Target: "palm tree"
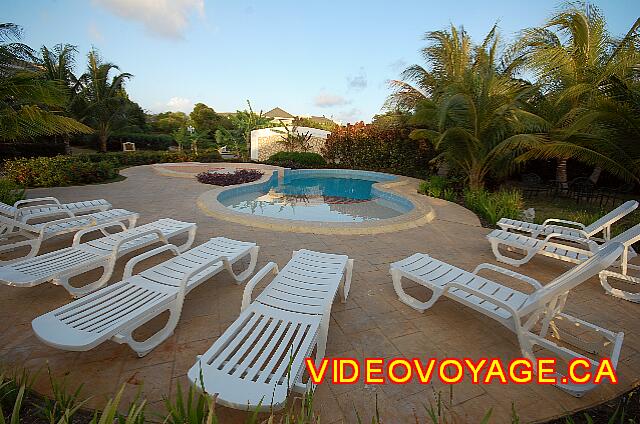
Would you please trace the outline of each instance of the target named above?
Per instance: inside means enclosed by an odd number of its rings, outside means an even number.
[[[23,139],[33,139],[45,136],[64,136],[76,133],[90,133],[91,129],[79,122],[64,115],[64,107],[67,101],[67,93],[62,85],[55,81],[44,79],[42,70],[35,59],[33,50],[27,46],[18,42],[21,36],[21,29],[17,25],[9,23],[0,24],[0,139],[12,141]]]
[[[603,89],[613,77],[627,79],[640,61],[640,57],[632,36],[640,24],[639,19],[623,40],[616,40],[607,33],[605,18],[596,6],[589,4],[575,4],[556,14],[543,27],[524,30],[515,48],[521,52],[520,58],[528,69],[533,71],[546,96],[552,98],[557,110],[562,111],[560,119],[556,119],[556,130],[552,137],[551,142],[530,153],[527,158],[557,158],[558,176],[561,184],[566,184],[566,167],[568,159],[574,158],[593,165],[598,169],[604,167],[629,180],[635,171],[620,163],[616,166],[603,158],[612,158],[610,154],[620,152],[602,137],[599,142],[574,144],[571,140],[586,140],[573,137],[577,131],[587,130],[585,126],[573,127],[573,123],[592,105],[597,104],[603,95]]]
[[[511,170],[512,160],[527,146],[541,142],[543,136],[536,133],[546,130],[545,122],[523,107],[534,91],[532,85],[511,76],[518,63],[509,61],[505,55],[499,63],[496,56],[499,49],[499,37],[495,25],[480,45],[474,45],[465,31],[452,26],[450,31],[428,32],[426,38],[432,42],[422,52],[429,65],[429,70],[415,64],[403,73],[405,81],[393,81],[396,91],[389,97],[389,104],[414,111],[410,123],[418,128],[410,134],[413,139],[428,139],[440,154],[433,161],[444,160],[464,174],[470,187],[474,189],[483,188],[488,175],[505,174]]]
[[[460,80],[473,61],[473,44],[468,34],[463,27],[459,29],[452,25],[449,30],[433,31],[427,32],[424,37],[428,44],[421,52],[424,59],[428,65],[426,68],[416,63],[403,71],[401,80],[391,80],[390,85],[394,91],[387,101],[386,106],[391,109],[414,110],[425,99],[437,98],[441,93],[443,88],[449,84]]]
[[[103,63],[97,52],[93,49],[88,55],[88,67],[86,72],[78,78],[78,90],[79,94],[71,107],[82,121],[93,127],[98,136],[100,151],[106,152],[108,138],[114,131],[127,125],[127,98],[124,89],[124,82],[133,76],[128,73],[119,73],[120,69],[112,63]],[[111,71],[117,71],[116,75],[110,78]]]
[[[65,106],[65,111],[70,114],[70,106],[75,99],[77,86],[78,81],[73,72],[73,68],[75,63],[75,56],[77,49],[75,46],[67,44],[57,44],[51,49],[46,46],[42,46],[40,50],[40,56],[37,62],[42,71],[44,78],[51,81],[55,81],[65,88],[68,94],[67,103]],[[65,145],[66,153],[71,154],[69,135],[63,137]]]

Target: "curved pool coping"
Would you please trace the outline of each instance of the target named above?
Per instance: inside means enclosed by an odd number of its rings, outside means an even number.
[[[328,173],[338,171],[348,173],[354,176],[374,175],[387,181],[375,182],[372,187],[383,197],[387,194],[398,196],[412,204],[412,209],[406,213],[396,217],[379,220],[356,223],[338,222],[308,221],[286,219],[258,216],[235,211],[228,208],[219,201],[218,197],[221,193],[241,187],[267,184],[275,172],[281,175],[288,169],[275,167],[263,168],[256,165],[252,166],[266,172],[260,180],[240,186],[235,186],[215,188],[200,195],[197,201],[197,205],[201,211],[210,216],[219,219],[253,227],[268,229],[276,231],[323,234],[375,234],[393,232],[418,227],[432,222],[436,216],[434,209],[424,202],[418,201],[417,187],[419,180],[395,175],[366,171],[331,169],[309,170],[321,173]]]

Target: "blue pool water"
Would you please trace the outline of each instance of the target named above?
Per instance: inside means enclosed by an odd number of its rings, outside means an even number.
[[[276,174],[265,183],[237,187],[223,192],[218,196],[218,200],[227,207],[238,212],[267,217],[294,220],[336,222],[363,222],[391,218],[404,214],[413,208],[411,202],[399,196],[378,190],[372,185],[378,182],[395,180],[393,175],[361,171],[325,170],[298,170],[285,172],[285,178],[279,181]]]

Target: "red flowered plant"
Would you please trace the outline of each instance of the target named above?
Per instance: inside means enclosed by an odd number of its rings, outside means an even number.
[[[232,173],[216,172],[208,171],[196,175],[197,180],[201,183],[222,186],[236,185],[255,181],[259,180],[265,173],[255,169],[239,169]]]

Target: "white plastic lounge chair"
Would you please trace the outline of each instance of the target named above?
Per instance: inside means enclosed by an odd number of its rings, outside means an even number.
[[[316,347],[316,361],[318,365],[325,352],[332,303],[341,284],[343,302],[348,295],[354,261],[345,256],[302,250],[295,253],[288,264],[279,272],[276,263],[270,262],[255,275],[245,288],[240,316],[236,320],[197,361],[187,373],[192,384],[210,394],[217,394],[216,403],[238,409],[257,408],[261,410],[280,409],[285,405],[290,390],[304,392],[314,389],[310,381],[305,385],[302,381],[304,370],[304,358],[309,357]],[[251,296],[254,286],[270,272],[278,274],[252,303]]]
[[[126,265],[122,281],[104,288],[32,320],[32,327],[37,337],[46,344],[61,349],[75,351],[87,351],[108,340],[128,344],[141,358],[173,334],[180,317],[185,296],[193,289],[225,268],[239,284],[252,273],[257,260],[258,248],[255,244],[218,237],[181,254],[174,245],[165,245],[144,253],[131,259]],[[165,326],[144,341],[136,341],[132,335],[135,330],[165,311],[169,311],[170,315]],[[177,256],[135,275],[132,270],[138,262],[167,251],[173,252]],[[233,263],[249,254],[250,266],[238,276],[232,269]]]
[[[62,204],[56,197],[43,197],[17,201],[14,205],[9,205],[0,201],[0,215],[23,221],[30,216],[45,216],[50,214],[71,213],[71,216],[103,211],[110,209],[112,205],[104,199],[100,199],[67,203]]]
[[[534,346],[538,345],[568,361],[585,355],[560,346],[545,337],[551,327],[553,337],[571,344],[587,352],[610,358],[612,365],[616,368],[624,335],[622,332],[615,333],[562,312],[566,302],[569,291],[611,265],[623,253],[624,245],[612,241],[586,261],[563,274],[545,286],[531,278],[491,264],[481,264],[471,273],[435,259],[426,254],[415,254],[390,266],[394,287],[401,301],[421,312],[431,307],[442,295],[471,308],[497,321],[516,333],[522,354],[535,364]],[[527,294],[476,274],[481,270],[491,270],[520,280],[532,286],[534,292]],[[433,292],[432,297],[425,303],[405,293],[401,283],[403,277],[424,286]],[[562,383],[562,374],[558,373],[558,387],[577,397],[594,388],[594,384],[582,384]],[[570,333],[571,326],[579,330],[589,329],[603,338],[603,343],[587,342]],[[537,324],[541,327],[538,333],[533,333]],[[596,362],[588,358],[594,366]]]
[[[127,230],[123,223],[118,223],[124,231],[81,244],[83,236],[113,225],[106,224],[79,231],[74,237],[72,246],[11,264],[0,266],[0,282],[14,287],[32,287],[47,282],[63,286],[73,297],[79,297],[103,287],[112,276],[117,259],[126,254],[160,241],[166,244],[173,238],[188,233],[188,240],[177,248],[180,253],[190,247],[195,237],[196,224],[169,219],[161,219],[157,221]],[[68,281],[73,277],[97,268],[103,268],[103,273],[97,280],[81,287],[75,287]]]
[[[30,250],[26,255],[9,260],[0,261],[0,265],[30,258],[38,254],[41,245],[44,241],[60,235],[71,233],[90,227],[108,223],[116,225],[120,222],[128,222],[128,228],[133,228],[137,221],[139,214],[123,209],[112,209],[105,211],[74,217],[59,219],[42,223],[35,223],[21,222],[0,216],[0,228],[3,224],[9,231],[0,237],[6,244],[0,246],[0,253],[14,250],[24,246],[29,246]],[[23,237],[28,239],[12,243],[8,241],[13,237]],[[106,228],[102,228],[103,234],[108,235]]]
[[[529,261],[537,254],[572,263],[580,263],[592,256],[607,244],[613,242],[621,243],[625,248],[620,260],[614,264],[616,269],[603,270],[600,274],[601,284],[608,294],[633,302],[640,303],[640,292],[631,292],[612,287],[608,281],[609,276],[632,284],[640,284],[640,277],[629,275],[629,270],[640,271],[640,266],[628,262],[638,255],[631,246],[640,240],[640,223],[603,244],[599,245],[591,240],[578,239],[567,236],[551,234],[544,239],[538,239],[500,230],[495,230],[487,235],[497,260],[511,265],[518,266]],[[510,251],[523,252],[524,256],[519,259],[506,256],[500,251],[501,247]],[[558,239],[575,242],[573,246],[556,243]]]
[[[535,238],[552,234],[559,234],[579,238],[593,239],[599,241],[605,241],[610,239],[610,233],[611,225],[635,210],[638,206],[638,202],[633,199],[624,203],[591,224],[587,226],[581,223],[559,219],[548,219],[542,224],[537,224],[505,218],[500,219],[497,224],[502,230],[527,233]],[[603,237],[595,238],[601,232]]]

